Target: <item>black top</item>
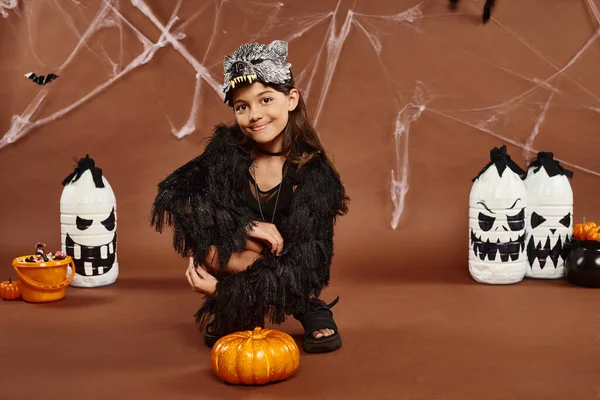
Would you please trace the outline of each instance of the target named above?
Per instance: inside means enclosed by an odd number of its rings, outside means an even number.
[[[248,180],[248,184],[245,189],[245,196],[248,206],[252,212],[256,220],[275,224],[276,225],[284,218],[288,217],[295,188],[300,182],[300,178],[298,173],[296,164],[288,164],[286,161],[283,166],[282,181],[274,187],[266,191],[262,191],[255,181],[250,171],[247,171]],[[260,208],[258,201],[260,198]],[[258,193],[255,192],[258,188]],[[275,216],[273,221],[274,211]]]

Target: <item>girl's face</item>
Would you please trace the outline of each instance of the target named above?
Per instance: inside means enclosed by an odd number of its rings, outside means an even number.
[[[281,138],[281,134],[287,124],[290,111],[294,110],[298,103],[299,92],[293,88],[288,95],[278,91],[257,81],[250,84],[242,85],[235,89],[232,97],[235,116],[238,124],[243,132],[259,144],[271,144],[276,145],[274,151],[279,151]]]

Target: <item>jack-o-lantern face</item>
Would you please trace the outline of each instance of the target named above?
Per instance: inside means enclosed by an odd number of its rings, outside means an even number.
[[[565,261],[569,249],[564,245],[572,240],[570,238],[570,233],[572,229],[572,220],[570,212],[563,216],[543,215],[545,210],[536,210],[536,206],[530,206],[530,214],[528,218],[529,232],[529,239],[527,245],[527,255],[530,266],[536,266],[536,262],[540,269],[544,269],[547,262],[550,260],[555,268],[559,265],[559,260]]]
[[[72,286],[86,287],[101,286],[112,283],[116,280],[118,273],[118,263],[116,259],[117,239],[116,231],[117,227],[116,199],[110,185],[100,170],[94,166],[93,160],[86,157],[80,161],[77,169],[63,181],[64,187],[61,199],[61,226],[63,251],[73,259],[76,271]]]
[[[564,262],[568,256],[569,246],[565,246],[571,239],[573,220],[573,195],[569,180],[573,172],[564,169],[554,158],[551,152],[539,152],[536,159],[530,165],[524,181],[528,194],[527,226],[528,235],[526,248],[528,265],[527,275],[536,278],[558,278],[564,275]]]
[[[483,210],[478,212],[478,222],[479,230],[471,228],[471,246],[474,254],[482,260],[495,261],[497,257],[502,263],[509,260],[516,261],[519,257],[520,253],[524,250],[525,244],[525,207],[519,207],[519,203],[522,203],[522,199],[517,198],[512,205],[504,210],[501,209],[494,211],[486,205],[485,200],[481,200],[476,203],[483,207]]]
[[[69,228],[66,233],[65,248],[66,253],[73,258],[76,268],[77,275],[91,276],[102,275],[108,272],[113,266],[115,260],[116,238],[116,218],[114,206],[108,213],[101,213],[94,215],[79,215],[75,216],[74,224],[68,224]]]
[[[508,284],[518,282],[524,278],[526,271],[525,245],[526,241],[526,215],[528,203],[527,192],[520,176],[524,171],[512,161],[506,150],[506,146],[490,150],[490,161],[473,180],[469,202],[469,270],[472,276],[477,282],[493,284]]]

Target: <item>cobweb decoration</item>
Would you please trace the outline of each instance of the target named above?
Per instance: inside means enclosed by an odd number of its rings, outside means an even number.
[[[68,3],[60,0],[48,0],[47,4],[55,6],[77,39],[76,44],[61,63],[50,71],[60,76],[86,50],[109,66],[106,79],[80,98],[47,116],[36,118],[46,106],[47,98],[54,89],[53,84],[42,86],[31,101],[19,115],[13,115],[9,129],[0,140],[0,150],[34,130],[76,111],[82,105],[107,90],[137,69],[152,62],[156,54],[166,48],[172,49],[194,71],[194,89],[186,121],[178,126],[167,116],[173,137],[183,138],[196,131],[196,121],[201,105],[202,91],[207,89],[222,102],[222,50],[217,49],[217,41],[226,33],[221,26],[227,14],[226,8],[231,7],[247,16],[260,17],[261,26],[254,30],[244,23],[237,27],[236,34],[243,34],[244,41],[271,41],[273,31],[286,32],[276,38],[292,42],[324,30],[324,37],[310,42],[313,50],[303,66],[295,71],[297,83],[307,101],[316,108],[313,117],[315,125],[322,119],[330,89],[349,40],[357,37],[366,42],[371,53],[362,55],[376,59],[379,70],[369,73],[381,75],[390,91],[390,103],[394,106],[395,121],[392,135],[395,162],[391,169],[390,192],[393,209],[390,227],[397,229],[405,209],[410,177],[409,139],[411,134],[425,134],[419,131],[419,121],[423,115],[430,114],[452,121],[520,148],[528,161],[537,154],[536,142],[544,133],[544,125],[550,109],[560,96],[569,99],[569,93],[559,90],[561,81],[568,82],[590,98],[592,105],[585,105],[570,97],[573,109],[584,109],[600,114],[600,98],[582,84],[565,73],[576,64],[596,42],[600,34],[600,13],[593,0],[581,0],[595,22],[595,29],[566,63],[559,65],[492,15],[485,28],[498,27],[554,72],[545,77],[532,77],[486,60],[477,60],[527,83],[528,88],[515,96],[480,107],[450,108],[451,102],[442,100],[451,94],[438,93],[440,89],[420,79],[400,82],[393,64],[384,62],[393,52],[404,51],[384,46],[384,39],[398,31],[431,36],[430,29],[436,21],[468,15],[477,16],[481,14],[480,1],[473,5],[462,0],[460,10],[451,11],[440,6],[441,1],[425,0],[400,0],[397,12],[383,15],[374,15],[361,12],[355,1],[349,8],[349,1],[335,0],[302,3],[231,0],[213,0],[194,3],[194,13],[185,20],[180,19],[182,0],[169,4],[173,11],[165,24],[145,0],[103,0],[84,30],[80,30],[75,22],[93,7],[87,2],[72,0]],[[185,45],[186,31],[195,19],[214,9],[212,32],[203,39],[208,44],[203,54],[195,54]],[[535,120],[525,121],[530,130],[525,140],[499,134],[500,128],[516,109],[527,109]],[[91,50],[95,37],[103,30],[117,30],[120,40],[120,52],[110,54],[101,45],[99,50]],[[141,18],[158,30],[158,39],[152,40],[133,22],[123,15],[123,3],[133,7],[137,21]],[[125,61],[123,36],[126,32],[133,35],[140,49],[129,61]],[[10,9],[21,18],[17,0],[0,0],[0,14],[10,23]],[[600,177],[599,172],[559,159],[563,165]],[[21,2],[26,17],[31,7],[37,0]],[[43,66],[36,54],[32,49],[32,56]],[[219,62],[215,62],[215,53],[219,53]]]
[[[393,229],[397,228],[399,221],[404,209],[405,198],[409,188],[408,178],[409,168],[409,149],[408,144],[411,124],[416,121],[426,109],[425,95],[420,85],[415,91],[413,97],[413,102],[405,105],[398,113],[393,134],[395,146],[396,168],[391,171],[391,197],[394,207],[391,225]]]
[[[409,189],[409,156],[408,145],[411,128],[426,111],[458,122],[523,149],[523,155],[527,163],[533,160],[539,150],[534,147],[534,142],[539,133],[553,99],[558,91],[551,83],[565,77],[586,93],[600,103],[600,98],[564,73],[578,61],[600,35],[600,13],[593,0],[585,0],[598,25],[592,35],[568,62],[562,66],[557,66],[547,59],[543,54],[492,17],[491,19],[532,51],[556,71],[544,80],[528,78],[512,71],[507,71],[531,82],[532,87],[521,94],[497,104],[487,107],[446,111],[425,106],[437,96],[429,95],[430,99],[425,100],[425,89],[419,85],[412,95],[397,95],[406,99],[404,105],[398,104],[399,111],[397,117],[393,134],[395,147],[396,168],[391,170],[391,197],[394,207],[391,223],[392,230],[397,228],[405,206],[405,198]],[[542,89],[550,92],[529,135],[524,143],[496,133],[489,126],[528,101],[530,97]],[[375,53],[380,54],[382,49],[378,25],[382,20],[406,23],[411,23],[418,19],[433,17],[423,14],[424,1],[416,6],[401,13],[387,16],[358,15],[354,23],[367,37]],[[473,122],[455,115],[470,112],[485,112],[489,114],[485,119]],[[560,162],[573,168],[600,177],[600,172],[557,158]],[[384,63],[380,63],[390,88],[394,83],[390,73]],[[595,112],[600,113],[599,108],[590,108]]]
[[[0,14],[3,18],[7,18],[9,13],[5,10],[15,9],[18,5],[18,0],[0,0]]]

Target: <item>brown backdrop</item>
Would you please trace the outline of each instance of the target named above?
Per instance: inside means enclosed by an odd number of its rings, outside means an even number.
[[[117,197],[120,277],[116,286],[97,290],[72,289],[61,305],[0,304],[0,311],[17,328],[10,344],[0,345],[0,355],[18,346],[31,348],[38,361],[17,364],[40,374],[36,392],[61,386],[46,375],[44,356],[55,357],[65,352],[48,350],[43,342],[68,338],[64,345],[86,346],[86,335],[105,330],[105,337],[136,347],[143,324],[159,331],[175,326],[176,335],[160,337],[182,354],[156,362],[171,371],[160,386],[169,394],[174,386],[192,397],[198,367],[217,397],[224,387],[211,378],[204,358],[199,367],[195,353],[206,357],[190,317],[199,301],[184,282],[185,263],[171,250],[169,234],[159,235],[149,228],[147,217],[158,181],[203,150],[203,140],[220,121],[232,122],[234,114],[221,102],[222,58],[247,41],[288,40],[293,70],[323,141],[338,167],[351,199],[350,213],[337,224],[332,284],[325,297],[343,295],[336,314],[346,330],[345,353],[323,356],[291,384],[275,386],[271,393],[326,393],[331,398],[346,377],[358,398],[482,398],[512,398],[507,394],[549,397],[545,389],[533,390],[523,375],[544,365],[551,371],[534,372],[543,386],[564,378],[563,362],[544,364],[539,352],[510,354],[487,346],[501,342],[510,346],[540,338],[525,332],[547,322],[547,329],[563,332],[544,344],[546,351],[569,339],[569,330],[552,325],[554,312],[574,323],[590,322],[588,314],[573,314],[567,303],[548,305],[539,297],[571,298],[584,305],[599,299],[595,292],[578,290],[560,282],[530,282],[496,289],[472,283],[468,275],[467,252],[468,197],[473,176],[489,161],[489,149],[506,144],[511,157],[524,168],[537,151],[552,151],[565,167],[573,170],[574,218],[600,219],[596,208],[600,170],[600,144],[599,13],[593,1],[499,1],[489,24],[481,24],[482,0],[463,0],[453,12],[444,0],[357,1],[353,0],[265,1],[120,1],[20,1],[0,18],[0,165],[1,276],[14,276],[10,263],[15,256],[30,253],[37,241],[44,241],[52,252],[60,247],[59,199],[62,179],[73,170],[73,158],[89,154],[103,170]],[[77,388],[84,390],[102,368],[73,373],[73,365],[102,363],[67,352],[64,374],[81,373]],[[372,368],[340,373],[351,358],[395,365],[375,375]],[[145,373],[143,361],[132,361],[122,378],[145,383],[156,371]],[[595,398],[597,378],[586,367],[579,394],[573,398]],[[112,345],[97,339],[93,351],[81,355],[120,364],[105,354]],[[498,304],[517,309],[532,301],[546,311],[528,309],[507,321]],[[58,73],[59,79],[40,87],[22,75],[31,71],[39,75]],[[438,378],[457,371],[456,358],[466,367],[458,372],[468,382],[480,379],[476,390],[454,378]],[[411,353],[424,362],[420,367],[398,361],[395,355]],[[130,307],[159,307],[138,321],[123,316],[143,313]],[[496,371],[491,362],[497,356],[515,365]],[[564,399],[572,397],[569,384],[552,388]],[[390,337],[406,341],[391,350],[380,347]],[[598,340],[583,341],[581,351],[597,351]],[[397,187],[409,190],[394,202],[390,192]],[[119,393],[140,393],[133,382]],[[130,335],[117,335],[106,326],[120,327]],[[486,350],[468,352],[479,339]],[[16,368],[8,374],[14,379],[26,379]],[[459,334],[464,329],[477,331],[470,339]],[[436,333],[456,322],[448,336]],[[15,389],[9,398],[30,398]],[[492,368],[488,377],[479,374],[484,365]],[[100,384],[98,393],[118,393]],[[153,358],[143,350],[134,359]],[[305,386],[316,378],[323,386]],[[530,315],[552,319],[533,322]],[[484,340],[485,334],[506,338]],[[401,388],[408,397],[393,396]],[[427,352],[434,341],[439,350]],[[379,389],[366,389],[372,380]],[[569,365],[583,365],[577,357]],[[302,332],[294,321],[291,330]]]

